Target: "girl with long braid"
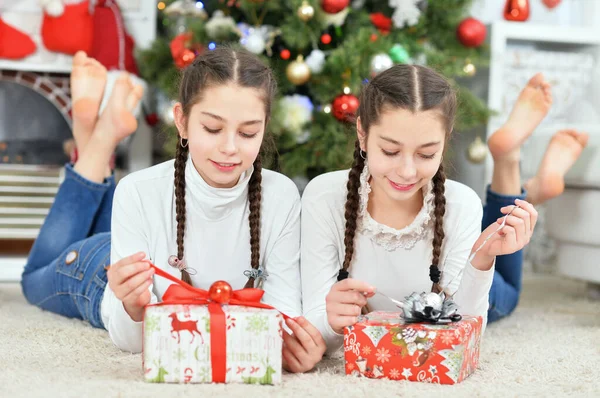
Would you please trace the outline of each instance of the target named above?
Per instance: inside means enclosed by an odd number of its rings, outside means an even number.
[[[107,329],[113,342],[124,351],[140,352],[142,348],[142,318],[144,305],[159,301],[170,284],[166,279],[154,278],[148,261],[195,286],[206,289],[217,280],[226,280],[236,289],[255,287],[264,289],[263,300],[291,317],[284,332],[283,364],[288,371],[301,372],[311,369],[321,358],[326,346],[318,330],[301,316],[301,291],[299,269],[300,245],[300,199],[297,186],[285,176],[262,168],[260,153],[268,137],[266,133],[276,82],[270,69],[251,53],[220,47],[198,57],[183,72],[180,88],[180,101],[175,107],[175,120],[180,138],[175,159],[128,175],[116,187],[107,164],[117,142],[134,131],[136,124],[131,112],[142,95],[131,84],[119,83],[107,109],[96,124],[96,116],[106,75],[98,63],[82,54],[77,56],[78,65],[90,84],[81,88],[75,107],[74,135],[81,155],[74,167],[67,167],[67,178],[33,249],[23,276],[23,291],[29,301],[45,310],[88,321],[95,327]],[[82,152],[82,137],[91,142]],[[83,108],[89,108],[88,118],[83,117]],[[94,224],[104,225],[97,233]]]
[[[385,296],[401,299],[415,292],[443,290],[453,296],[463,314],[487,317],[489,293],[494,278],[497,255],[509,262],[503,268],[514,266],[520,271],[522,257],[508,256],[519,252],[528,243],[537,220],[537,212],[526,199],[517,180],[516,193],[488,191],[485,222],[491,219],[481,232],[483,212],[481,201],[473,190],[457,182],[446,179],[443,158],[453,128],[457,105],[456,95],[447,81],[429,68],[412,65],[396,65],[372,79],[362,90],[356,124],[358,133],[351,170],[328,173],[313,179],[305,189],[302,200],[301,268],[304,314],[321,332],[331,351],[340,347],[344,327],[354,324],[363,310],[399,310]],[[505,227],[488,241],[469,263],[468,258],[500,224],[502,217],[510,212]],[[507,176],[505,169],[498,175]]]

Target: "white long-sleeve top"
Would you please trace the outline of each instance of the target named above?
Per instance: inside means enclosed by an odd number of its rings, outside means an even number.
[[[399,231],[372,220],[367,210],[370,188],[368,170],[366,166],[361,176],[360,202],[354,254],[350,269],[350,277],[369,283],[379,291],[399,301],[414,292],[431,292],[432,282],[429,276],[432,254],[434,196],[430,185],[423,188],[424,198],[423,206],[413,222]],[[337,282],[338,273],[342,266],[345,252],[344,238],[345,234],[344,210],[347,193],[348,170],[324,174],[312,180],[307,186],[302,197],[301,272],[304,316],[319,329],[328,345],[328,353],[334,352],[341,346],[343,337],[332,329],[327,319],[325,299],[333,284]],[[494,267],[487,271],[476,270],[468,261],[472,247],[481,233],[482,203],[474,191],[466,186],[455,181],[445,180],[446,210],[444,221],[445,238],[443,242],[440,268],[442,272],[441,285],[452,293],[462,315],[482,316],[485,324],[487,320],[488,296],[493,278]],[[399,311],[397,307],[386,298],[377,294],[368,300],[370,310]]]
[[[235,290],[243,288],[247,280],[244,271],[250,269],[250,246],[248,184],[253,168],[242,175],[237,185],[226,190],[210,187],[199,174],[189,157],[186,167],[186,228],[184,242],[184,257],[186,264],[197,272],[191,277],[194,286],[207,290],[215,280],[227,280]],[[174,189],[174,161],[167,162],[130,174],[121,180],[115,191],[112,216],[111,263],[140,251],[144,252],[155,265],[179,278],[180,271],[168,265],[168,256],[177,255],[176,233],[177,229]],[[262,301],[291,316],[301,315],[301,290],[299,264],[300,250],[300,199],[297,187],[290,179],[278,173],[262,169],[261,233],[260,238],[260,268],[266,270],[268,276],[263,286],[265,293]],[[126,351],[137,352],[142,351],[142,322],[133,321],[107,284],[101,307],[102,320],[116,346]],[[158,302],[172,282],[155,275],[151,287],[151,303]]]

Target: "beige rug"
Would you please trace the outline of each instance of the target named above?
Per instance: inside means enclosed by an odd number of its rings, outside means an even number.
[[[488,327],[481,352],[480,369],[463,383],[453,386],[444,386],[405,382],[361,379],[344,376],[342,360],[329,359],[323,362],[315,372],[299,375],[285,375],[281,386],[214,385],[167,385],[147,384],[142,379],[140,356],[123,353],[113,347],[105,331],[94,329],[79,321],[66,319],[40,310],[26,304],[17,284],[0,284],[0,368],[0,397],[172,397],[245,397],[252,396],[271,397],[306,396],[337,398],[358,397],[424,396],[486,396],[555,396],[600,396],[600,302],[586,299],[585,284],[557,277],[538,276],[526,278],[522,302],[514,316]]]

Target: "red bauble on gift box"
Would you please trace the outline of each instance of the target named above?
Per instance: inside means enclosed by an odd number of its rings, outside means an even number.
[[[480,21],[472,17],[464,19],[458,26],[457,29],[457,38],[464,46],[469,47],[478,47],[485,41],[487,30],[484,24]]]

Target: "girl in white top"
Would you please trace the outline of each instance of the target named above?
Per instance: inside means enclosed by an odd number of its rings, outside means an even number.
[[[379,291],[393,298],[402,299],[414,292],[443,290],[453,295],[462,314],[486,317],[488,296],[494,273],[495,256],[513,253],[521,249],[529,240],[537,218],[536,210],[526,201],[519,201],[502,232],[495,235],[469,264],[468,257],[499,224],[493,224],[481,234],[482,206],[480,199],[470,188],[445,178],[442,156],[453,128],[457,104],[455,93],[445,79],[428,68],[411,65],[396,65],[376,76],[362,91],[356,126],[358,136],[351,170],[324,174],[310,181],[303,194],[301,267],[304,314],[321,332],[331,351],[341,347],[343,327],[354,324],[365,305],[371,310],[399,310],[388,299],[375,293]],[[506,206],[501,212],[507,214],[515,206]]]
[[[114,343],[122,349],[137,352],[142,348],[142,316],[145,305],[159,301],[170,284],[166,279],[153,277],[153,271],[143,259],[148,259],[157,266],[195,286],[207,290],[215,280],[226,280],[236,289],[256,286],[265,289],[263,301],[294,318],[286,323],[294,334],[284,333],[283,363],[286,369],[296,372],[308,370],[321,359],[325,344],[318,330],[301,317],[301,292],[299,266],[300,234],[300,199],[296,186],[286,176],[262,169],[260,155],[276,83],[271,71],[252,53],[221,47],[200,56],[184,71],[180,91],[180,102],[174,107],[175,121],[180,136],[175,159],[127,176],[118,185],[113,200],[111,265],[102,306],[102,319]]]

